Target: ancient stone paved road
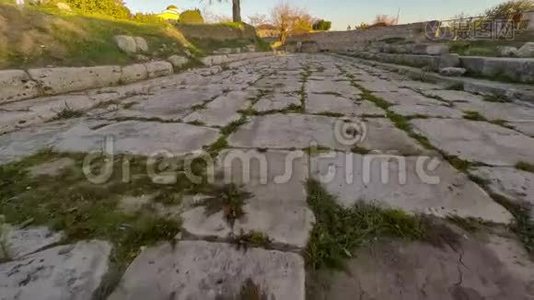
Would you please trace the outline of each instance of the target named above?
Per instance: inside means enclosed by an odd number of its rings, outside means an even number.
[[[238,291],[245,280],[250,277],[275,299],[303,299],[307,291],[309,298],[348,299],[360,295],[362,299],[532,299],[534,295],[534,266],[515,237],[491,232],[482,239],[465,236],[461,249],[437,248],[421,243],[392,241],[361,250],[348,264],[349,273],[306,274],[301,250],[306,246],[315,218],[306,201],[305,181],[311,177],[322,181],[329,192],[336,195],[340,205],[349,206],[360,200],[416,213],[477,219],[505,226],[513,221],[513,215],[487,195],[494,192],[527,203],[534,203],[534,174],[518,170],[514,167],[519,161],[534,162],[534,108],[511,103],[488,102],[479,96],[433,84],[417,81],[345,58],[331,55],[287,55],[231,64],[223,70],[215,68],[191,71],[169,77],[119,87],[5,105],[2,111],[4,121],[25,113],[28,117],[23,128],[13,131],[13,122],[2,122],[3,130],[12,132],[0,136],[0,162],[8,162],[48,147],[61,151],[87,152],[101,149],[104,136],[113,136],[115,152],[149,155],[164,149],[177,155],[197,151],[217,142],[224,135],[219,131],[236,120],[247,120],[225,137],[228,146],[219,153],[217,168],[231,168],[223,163],[234,157],[264,157],[267,165],[266,185],[261,178],[258,164],[251,164],[250,181],[234,167],[230,171],[234,183],[241,183],[254,195],[245,206],[245,216],[230,227],[220,213],[206,217],[201,207],[184,209],[182,215],[185,240],[174,246],[167,244],[144,250],[126,272],[110,299],[212,299],[224,292]],[[249,231],[265,232],[273,243],[271,250],[255,248],[244,252],[223,241],[229,234]],[[42,118],[50,118],[50,108],[67,101],[74,107],[95,107],[80,119],[41,123]],[[444,159],[443,155],[472,162],[471,174],[488,180],[488,191],[484,190]],[[394,114],[408,117],[411,132],[425,137],[435,149],[430,150],[392,122]],[[110,253],[101,245],[77,245],[99,252],[93,258],[101,263]],[[487,121],[465,119],[464,115],[477,113]],[[114,100],[112,107],[95,106],[98,102]],[[85,266],[98,279],[100,269]],[[0,265],[0,279],[6,281],[5,268]],[[302,151],[314,146],[322,150],[315,153]],[[292,176],[283,178],[289,162]],[[329,290],[323,288],[327,278],[332,279]],[[7,284],[13,294],[18,289]],[[389,178],[382,178],[389,171]]]

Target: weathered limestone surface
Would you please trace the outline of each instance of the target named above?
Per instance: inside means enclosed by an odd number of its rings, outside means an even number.
[[[418,299],[422,298],[437,299],[529,299],[533,297],[532,284],[534,278],[533,265],[527,254],[515,240],[491,235],[488,241],[479,241],[476,237],[460,238],[460,244],[452,247],[446,245],[440,248],[418,242],[410,243],[395,241],[379,242],[358,251],[348,265],[347,272],[324,271],[317,274],[311,274],[307,277],[308,299],[348,299],[356,295],[362,295],[362,299],[398,299],[400,293],[403,299]],[[328,284],[328,289],[322,288],[323,284]]]
[[[462,66],[471,73],[489,77],[503,76],[508,78],[517,82],[528,83],[534,82],[534,58],[503,58],[481,57],[463,56],[461,59]]]
[[[52,146],[56,140],[57,135],[61,132],[72,126],[73,122],[72,120],[67,122],[56,122],[48,124],[44,126],[35,127],[31,127],[0,136],[0,164],[20,159],[26,156],[32,155],[45,148]]]
[[[444,106],[444,105],[416,105],[397,105],[390,107],[390,110],[400,115],[408,117],[411,116],[423,116],[439,118],[446,118],[459,119],[463,118],[464,113],[460,110]]]
[[[203,146],[209,145],[216,141],[219,135],[217,130],[211,128],[194,126],[186,124],[178,124],[154,122],[128,121],[110,124],[110,126],[103,122],[82,122],[74,126],[68,130],[58,135],[57,140],[54,144],[54,148],[60,151],[71,152],[87,152],[104,150],[104,143],[107,137],[112,139],[114,150],[118,153],[128,153],[147,156],[162,151],[169,151],[174,154],[183,154],[202,149]]]
[[[228,207],[208,217],[201,201],[213,201],[213,191],[205,191],[206,195],[186,190],[180,204],[165,204],[155,199],[157,193],[120,198],[116,209],[130,215],[150,212],[161,218],[184,221],[176,242],[142,249],[110,299],[235,299],[246,281],[254,282],[268,299],[304,299],[304,254],[315,222],[321,221],[319,212],[311,210],[307,202],[306,181],[310,178],[319,179],[341,205],[347,207],[359,200],[416,214],[432,215],[434,221],[452,224],[446,217],[475,218],[489,222],[486,240],[481,241],[453,226],[455,233],[428,231],[447,242],[440,248],[414,242],[406,243],[396,242],[382,249],[371,242],[355,253],[347,268],[353,276],[328,275],[335,281],[314,283],[314,277],[307,278],[309,291],[331,285],[330,292],[320,291],[311,295],[330,299],[361,298],[392,299],[402,295],[408,298],[497,299],[532,298],[532,264],[511,237],[513,233],[503,226],[514,222],[512,214],[490,197],[489,193],[504,196],[519,204],[532,205],[532,174],[514,169],[518,161],[534,163],[533,117],[534,113],[525,96],[533,90],[529,87],[494,82],[470,81],[464,78],[450,79],[437,76],[439,84],[415,81],[375,63],[368,64],[327,54],[266,56],[261,54],[251,62],[244,53],[220,56],[225,65],[186,71],[182,73],[119,86],[108,87],[70,94],[1,104],[0,113],[0,132],[0,163],[11,162],[46,148],[56,151],[101,151],[106,137],[113,137],[113,153],[147,155],[164,150],[180,155],[209,148],[213,154],[216,184],[233,183],[249,194],[243,206],[244,215],[233,221],[227,220]],[[60,234],[51,233],[45,228],[31,228],[14,235],[10,253],[17,261],[0,264],[0,295],[8,299],[89,299],[103,297],[94,293],[108,267],[109,244],[103,242],[81,242],[75,245],[56,247]],[[145,64],[122,67],[118,75],[121,84],[171,72],[171,64],[155,62],[148,70]],[[74,165],[66,158],[27,168],[29,176],[54,175]],[[256,239],[260,233],[271,241],[258,248],[236,249],[246,243],[247,233]],[[67,120],[48,122],[66,108],[77,110],[84,116]],[[463,118],[476,112],[490,121],[468,121]],[[437,151],[422,148],[426,137]],[[426,80],[430,73],[418,71],[415,78]],[[483,163],[463,168],[461,160]],[[410,138],[410,129],[422,136]],[[440,153],[459,169],[452,168]],[[467,92],[457,90],[463,82]],[[366,254],[376,248],[376,257]],[[484,97],[496,91],[498,97]]]
[[[0,103],[25,99],[33,98],[39,95],[39,90],[36,82],[32,81],[29,76],[25,71],[19,70],[2,70],[0,73]]]
[[[122,74],[120,66],[96,66],[98,67],[68,68],[58,68],[30,69],[28,72],[33,80],[37,82],[46,96],[47,95],[53,95],[101,87],[116,85],[119,83]]]
[[[142,80],[149,78],[148,77],[147,67],[143,64],[132,64],[134,65],[123,66],[122,69],[122,73],[120,79],[121,84],[126,84]]]
[[[306,87],[308,92],[318,94],[338,94],[343,97],[350,98],[356,100],[360,99],[361,92],[358,88],[353,87],[349,81],[335,81],[330,78],[322,78],[319,80],[309,80]]]
[[[164,61],[156,61],[152,62],[149,62],[144,64],[146,68],[147,72],[148,78],[154,78],[159,77],[166,76],[170,75],[174,73],[173,65],[171,63]]]
[[[311,171],[314,177],[324,184],[328,191],[337,197],[340,204],[349,207],[358,201],[363,201],[416,213],[429,214],[444,217],[452,215],[466,218],[470,217],[496,223],[511,223],[512,215],[502,207],[496,203],[479,187],[468,179],[466,175],[458,172],[446,162],[437,158],[423,157],[405,157],[386,155],[377,155],[369,154],[364,156],[356,154],[331,153],[311,157]]]
[[[534,174],[509,167],[481,167],[470,171],[470,173],[487,181],[492,193],[499,194],[519,204],[526,204],[529,206],[534,206]]]
[[[534,108],[524,106],[520,106],[516,104],[510,103],[498,103],[483,101],[472,101],[467,103],[459,103],[455,106],[465,111],[475,111],[479,113],[485,117],[490,120],[503,120],[513,122],[517,122],[534,121]]]
[[[520,122],[518,122],[513,121],[507,123],[514,128],[516,130],[522,133],[531,137],[534,137],[534,121]]]
[[[16,260],[36,252],[42,249],[58,243],[63,239],[64,235],[61,233],[54,232],[45,227],[40,227],[24,228],[24,229],[8,226],[7,232],[5,238],[4,245],[7,251],[7,257],[12,260]]]
[[[193,207],[182,215],[184,229],[188,233],[197,237],[215,237],[221,239],[228,239],[231,234],[238,236],[242,233],[255,232],[260,232],[268,236],[273,245],[283,248],[302,249],[306,246],[315,219],[312,211],[307,207],[306,194],[304,183],[308,175],[308,169],[307,156],[301,151],[276,151],[260,152],[253,150],[230,149],[223,152],[218,159],[216,171],[223,182],[236,184],[251,193],[251,198],[247,199],[243,207],[245,215],[233,224],[227,224],[222,212],[211,215],[206,215],[203,207]]]
[[[374,92],[373,95],[386,101],[391,104],[420,105],[434,105],[439,106],[445,103],[434,98],[430,98],[416,92],[412,90],[402,88],[392,92],[391,91],[381,92]],[[365,83],[361,84],[365,86]]]
[[[360,116],[385,116],[385,111],[368,101],[359,101],[346,98],[341,96],[330,94],[308,94],[306,100],[306,111],[313,114],[330,113],[336,113],[351,117]]]
[[[181,56],[177,55],[172,55],[174,56],[170,56],[167,60],[172,64],[174,68],[179,70],[180,69],[189,62],[189,59],[186,57]]]
[[[289,108],[291,106],[301,106],[301,101],[297,95],[292,95],[286,94],[276,93],[274,94],[270,94],[260,99],[253,107],[254,110],[258,112],[266,112],[282,110]]]
[[[185,117],[183,122],[192,122],[196,121],[204,123],[210,126],[218,126],[223,127],[234,121],[240,120],[241,116],[237,111],[246,109],[250,104],[248,92],[235,91],[219,97],[207,104],[206,109],[195,111]]]
[[[78,110],[85,111],[100,103],[100,101],[92,99],[91,97],[84,94],[68,94],[66,95],[52,96],[10,103],[5,104],[0,112],[0,133],[6,133],[18,129],[33,125],[37,125],[52,119],[65,109],[70,110]]]
[[[108,118],[144,118],[146,119],[155,118],[168,121],[177,121],[185,117],[192,112],[192,108],[197,105],[202,105],[206,102],[210,101],[222,93],[222,88],[207,86],[187,89],[184,87],[168,89],[147,95],[140,95],[129,98],[125,101],[132,103],[128,108],[113,112],[107,115]]]
[[[0,287],[3,299],[44,299],[48,300],[59,299],[91,299],[102,281],[103,277],[107,272],[109,265],[108,258],[111,251],[110,243],[99,241],[82,242],[72,245],[60,246],[30,255],[16,261],[0,264]]]
[[[34,177],[43,176],[56,176],[60,175],[65,170],[74,166],[75,162],[73,159],[65,157],[65,158],[56,159],[56,160],[37,165],[32,167],[28,170],[30,175]]]
[[[431,144],[446,152],[449,155],[457,156],[462,159],[474,162],[481,162],[489,165],[500,166],[513,166],[521,161],[534,162],[534,153],[529,150],[534,148],[534,139],[509,129],[485,122],[481,122],[461,120],[433,119],[431,120],[412,120],[411,122],[416,130],[428,138]]]
[[[110,296],[110,300],[119,299],[167,299],[171,298],[182,299],[208,299],[235,298],[239,296],[242,286],[249,280],[259,287],[261,293],[266,295],[268,299],[305,299],[304,284],[305,277],[303,258],[297,254],[251,248],[246,251],[236,249],[233,245],[218,243],[213,243],[202,241],[180,241],[176,246],[166,243],[156,247],[146,249],[129,267],[115,292]]]
[[[231,135],[228,140],[230,145],[235,147],[252,148],[286,149],[293,148],[303,149],[315,146],[321,146],[339,150],[349,150],[357,144],[371,150],[379,150],[385,152],[401,152],[407,154],[421,153],[421,148],[402,131],[398,129],[388,120],[376,118],[371,118],[364,121],[349,118],[348,123],[343,119],[322,116],[293,114],[275,114],[266,116],[255,117],[250,122],[239,128],[237,132]]]
[[[450,90],[430,90],[423,93],[431,97],[435,97],[443,100],[449,102],[456,102],[460,103],[465,102],[471,103],[472,102],[479,102],[486,103],[488,102],[483,102],[484,100],[482,96],[476,95],[466,92],[462,91]]]

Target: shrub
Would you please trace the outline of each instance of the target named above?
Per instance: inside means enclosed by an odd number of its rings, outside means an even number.
[[[487,18],[492,19],[505,19],[509,20],[520,21],[523,13],[534,10],[534,0],[511,0],[498,5],[494,7],[487,10],[485,14]]]
[[[313,30],[323,31],[327,31],[331,29],[331,27],[332,23],[330,21],[322,20],[317,20],[313,25]]]
[[[398,22],[397,18],[391,16],[383,15],[377,15],[373,24],[371,27],[376,27],[387,26],[396,25]]]
[[[79,11],[83,14],[100,14],[113,17],[119,19],[124,19],[129,18],[131,14],[129,10],[122,1],[118,0],[65,0],[64,2],[68,4],[72,8]]]
[[[187,10],[181,13],[180,18],[180,22],[190,24],[200,24],[204,23],[204,20],[200,11],[201,10],[195,9],[197,10]]]

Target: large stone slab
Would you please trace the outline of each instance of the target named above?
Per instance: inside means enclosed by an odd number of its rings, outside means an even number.
[[[359,86],[360,85],[366,89],[372,92],[379,92],[396,91],[399,87],[395,84],[386,80],[374,79],[371,81],[363,81],[357,82]]]
[[[109,264],[108,260],[111,250],[111,246],[108,242],[96,241],[80,242],[76,244],[56,247],[27,256],[23,259],[6,263],[0,265],[0,288],[2,299],[43,299],[47,300],[64,299],[92,299],[104,276],[107,272]]]
[[[475,111],[479,113],[483,116],[490,120],[503,120],[513,122],[523,122],[534,121],[534,108],[520,105],[513,103],[496,103],[484,101],[473,101],[468,103],[457,103],[456,107],[465,111]]]
[[[209,145],[216,141],[219,135],[218,130],[185,124],[133,121],[127,121],[123,122],[113,123],[108,125],[102,122],[82,122],[57,136],[57,140],[54,144],[55,150],[70,152],[84,152],[104,150],[104,143],[107,137],[112,139],[115,153],[129,153],[137,155],[150,155],[162,151],[169,151],[174,154],[185,154],[197,150],[201,150],[203,146]]]
[[[67,121],[55,122],[40,126],[30,127],[0,136],[0,164],[11,162],[36,153],[41,150],[52,146],[57,139],[57,135],[62,132],[73,126],[75,120],[69,120]]]
[[[480,167],[470,171],[470,173],[487,181],[487,185],[492,193],[499,194],[519,204],[526,204],[529,206],[534,206],[534,173],[522,171],[515,168],[507,167]]]
[[[423,93],[431,97],[436,97],[448,102],[480,102],[484,100],[483,96],[472,94],[467,92],[455,90],[428,90]]]
[[[275,91],[281,93],[289,93],[296,92],[300,91],[302,87],[302,83],[300,77],[300,75],[296,75],[280,76],[277,74],[265,77],[255,82],[253,86],[256,88],[261,89]]]
[[[295,95],[276,93],[274,94],[270,94],[263,97],[253,106],[253,109],[258,112],[264,112],[277,111],[286,109],[291,106],[301,106],[301,101],[299,95]]]
[[[209,86],[205,87],[184,87],[160,90],[156,91],[149,95],[139,95],[125,100],[134,104],[126,109],[111,113],[108,117],[113,118],[156,118],[168,121],[177,121],[185,117],[192,112],[192,108],[197,105],[201,105],[209,101],[222,94],[222,88]]]
[[[341,119],[323,116],[295,114],[273,114],[273,115],[254,117],[252,121],[240,127],[238,131],[230,136],[228,141],[233,147],[248,148],[259,148],[282,149],[296,148],[301,149],[317,146],[322,146],[340,150],[350,150],[356,145],[372,150],[378,150],[384,152],[399,152],[407,154],[419,154],[422,150],[418,145],[402,131],[396,128],[389,120],[377,118],[371,118],[364,121],[356,119]]]
[[[120,66],[98,66],[94,67],[82,67],[56,68],[34,69],[29,70],[30,77],[38,83],[44,93],[48,95],[54,95],[64,93],[114,85],[118,84],[122,75],[122,71]]]
[[[375,92],[374,91],[373,95],[386,101],[391,104],[404,105],[443,105],[444,102],[432,98],[426,97],[414,91],[407,89],[399,89],[395,91]]]
[[[165,61],[152,61],[154,62],[149,62],[144,64],[146,68],[148,78],[155,78],[170,75],[174,73],[173,65],[169,62]]]
[[[205,214],[203,208],[193,208],[182,215],[184,231],[199,237],[215,237],[221,239],[227,239],[230,233],[236,235],[249,232],[261,232],[270,238],[272,244],[282,248],[301,249],[305,248],[315,220],[313,213],[307,206],[306,197],[305,182],[308,176],[308,169],[307,156],[301,151],[274,151],[260,152],[253,150],[230,149],[222,152],[218,158],[216,170],[223,182],[235,184],[251,194],[243,207],[245,215],[236,221],[232,226],[225,221],[222,212],[209,216]]]
[[[419,104],[410,104],[406,105],[402,104],[403,105],[395,105],[389,108],[389,109],[397,114],[408,117],[413,116],[422,116],[440,118],[463,119],[464,113],[460,110],[452,108],[442,105],[437,105],[431,104],[427,105]]]
[[[307,94],[306,103],[306,112],[315,114],[328,113],[337,113],[352,117],[359,116],[385,116],[386,112],[369,101],[358,101],[331,94],[312,94]]]
[[[120,80],[121,84],[125,84],[135,82],[141,80],[147,79],[148,78],[148,74],[146,66],[143,64],[134,64],[130,65],[124,66],[122,68],[122,72]]]
[[[309,276],[306,283],[308,299],[352,299],[354,295],[361,295],[361,299],[517,299],[531,299],[534,295],[532,288],[534,266],[527,253],[518,242],[514,240],[491,235],[487,241],[479,241],[476,237],[460,238],[460,244],[453,247],[445,246],[440,248],[419,242],[382,241],[368,247],[360,248],[346,266],[346,272],[338,272],[327,270]]]
[[[480,122],[464,120],[436,119],[429,120],[420,119],[418,120],[412,120],[411,123],[416,131],[428,138],[431,144],[440,149],[449,155],[457,156],[462,159],[474,162],[481,162],[489,165],[500,166],[513,166],[520,161],[530,162],[534,162],[534,153],[530,150],[534,148],[534,139],[521,134],[513,130],[485,122]]]
[[[30,79],[29,75],[23,70],[2,70],[0,73],[0,103],[19,100],[26,99],[38,96],[40,92],[36,83]]]
[[[19,228],[13,227],[9,227],[5,236],[4,245],[6,248],[8,258],[14,260],[18,259],[60,242],[64,236],[61,232],[54,232],[45,227]]]
[[[435,90],[439,90],[443,88],[441,85],[420,81],[402,80],[397,82],[397,85],[402,88],[408,88],[419,91]]]
[[[511,214],[504,208],[492,200],[486,192],[468,179],[467,175],[459,172],[447,163],[436,158],[424,157],[406,157],[386,155],[365,155],[338,153],[331,153],[311,157],[311,166],[312,176],[322,182],[328,191],[337,197],[338,202],[347,207],[354,205],[358,200],[415,213],[431,214],[441,217],[446,217],[451,215],[465,218],[470,217],[497,223],[510,223],[513,219]]]
[[[70,110],[77,110],[86,111],[98,104],[99,102],[84,94],[69,94],[65,95],[54,96],[38,98],[10,103],[3,105],[0,109],[0,134],[10,132],[22,128],[43,123],[52,119],[65,109]]]
[[[140,254],[129,267],[117,288],[109,299],[162,299],[239,299],[240,291],[247,281],[251,280],[258,288],[261,294],[265,295],[266,299],[305,299],[304,284],[305,276],[303,259],[298,254],[250,248],[246,251],[236,249],[235,245],[227,244],[213,243],[202,241],[180,241],[176,246],[166,243],[160,246],[147,249]]]
[[[218,97],[207,105],[206,109],[196,111],[190,114],[183,119],[184,122],[189,122],[198,121],[206,124],[210,126],[218,126],[223,127],[234,121],[239,120],[241,116],[238,112],[240,110],[246,109],[250,102],[248,99],[250,95],[246,92],[240,92],[231,92],[225,95]]]
[[[462,67],[468,70],[470,74],[480,75],[486,77],[495,77],[500,76],[516,82],[530,83],[534,82],[534,59],[530,58],[516,58],[494,57],[461,56]]]
[[[508,122],[508,124],[514,128],[516,130],[528,136],[533,137],[534,137],[534,121],[531,122],[527,121],[528,122]]]
[[[309,80],[306,84],[306,89],[309,93],[322,94],[330,94],[335,93],[351,99],[357,100],[361,97],[359,97],[362,93],[360,90],[351,85],[350,81],[335,81],[330,78],[329,79],[317,80]]]

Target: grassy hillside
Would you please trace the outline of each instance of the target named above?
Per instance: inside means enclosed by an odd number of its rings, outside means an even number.
[[[165,58],[173,54],[183,54],[185,49],[197,56],[207,55],[220,46],[200,39],[193,38],[189,40],[173,25],[161,22],[143,23],[127,20],[120,20],[98,16],[82,16],[77,14],[39,6],[28,6],[22,10],[15,6],[4,3],[0,0],[0,69],[54,66],[85,66],[111,64],[129,64],[140,60],[138,56],[125,54],[116,46],[113,37],[120,34],[144,37],[151,49],[143,55],[153,58]],[[195,36],[195,26],[198,26],[203,34],[208,27],[215,35],[219,35],[218,30],[224,28],[223,32],[237,30],[234,25],[229,24],[225,25],[218,24],[214,25],[188,25],[188,32],[189,36]],[[226,40],[222,45],[230,47],[240,47],[246,44],[258,42],[254,36],[248,37],[239,37]]]

